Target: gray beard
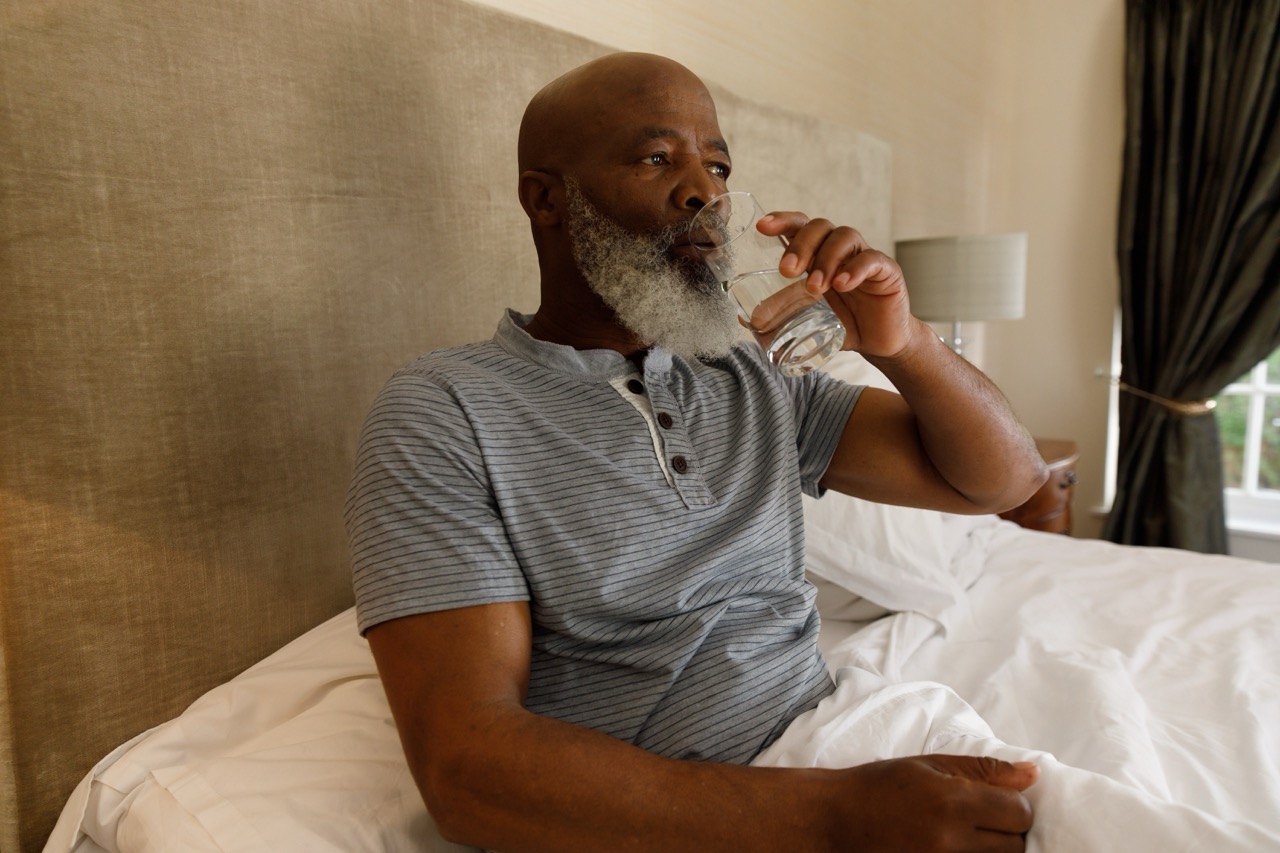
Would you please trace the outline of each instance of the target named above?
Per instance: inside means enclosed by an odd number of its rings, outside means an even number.
[[[705,265],[684,263],[668,254],[673,242],[685,227],[674,225],[652,236],[631,233],[592,206],[573,179],[566,179],[566,223],[575,261],[588,286],[613,310],[620,324],[647,344],[658,346],[687,360],[725,357],[739,339],[741,327],[735,307]]]

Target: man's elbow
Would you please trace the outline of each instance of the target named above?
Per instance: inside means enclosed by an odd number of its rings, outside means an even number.
[[[1000,495],[991,501],[985,513],[999,513],[1014,509],[1029,500],[1047,481],[1050,475],[1049,467],[1038,454],[1034,459],[1030,459],[1006,478],[1007,487]]]
[[[1006,512],[1022,505],[1035,494],[1048,479],[1050,472],[1044,461],[1038,456],[1021,463],[1007,466],[998,472],[990,472],[983,487],[967,491],[956,490],[965,503],[952,511],[962,514],[996,514]]]
[[[441,755],[425,756],[418,750],[418,755],[410,758],[419,791],[438,833],[446,840],[453,843],[475,845],[481,843],[478,834],[484,823],[483,794],[478,792],[484,787],[479,775],[484,773],[483,762],[461,750],[451,751],[443,750]]]

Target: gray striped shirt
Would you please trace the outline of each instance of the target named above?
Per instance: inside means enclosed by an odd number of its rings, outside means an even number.
[[[522,328],[529,318],[508,312],[492,341],[431,352],[396,373],[378,396],[366,421],[346,509],[360,630],[403,616],[485,603],[529,601],[534,626],[527,708],[535,712],[596,729],[661,754],[676,757],[745,763],[832,688],[816,644],[818,618],[803,570],[802,491],[814,495],[860,390],[816,373],[795,380],[781,377],[755,345],[740,345],[725,359],[689,362],[656,348],[647,355],[642,374],[622,355],[608,350],[581,351],[532,339]]]

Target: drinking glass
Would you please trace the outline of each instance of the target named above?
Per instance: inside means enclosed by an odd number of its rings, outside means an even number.
[[[735,191],[714,197],[695,215],[690,226],[690,241],[738,308],[739,318],[764,349],[769,359],[784,375],[800,376],[820,366],[842,347],[846,331],[823,296],[814,296],[805,288],[806,275],[788,279],[777,269],[788,241],[781,237],[762,234],[755,225],[765,212],[751,192]]]

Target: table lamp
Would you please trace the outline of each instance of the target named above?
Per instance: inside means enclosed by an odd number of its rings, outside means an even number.
[[[1024,315],[1027,241],[1026,232],[992,235],[944,237],[898,241],[895,245],[896,259],[904,273],[913,315],[930,322],[950,322],[952,326],[951,348],[962,355],[961,322],[1020,318]]]

